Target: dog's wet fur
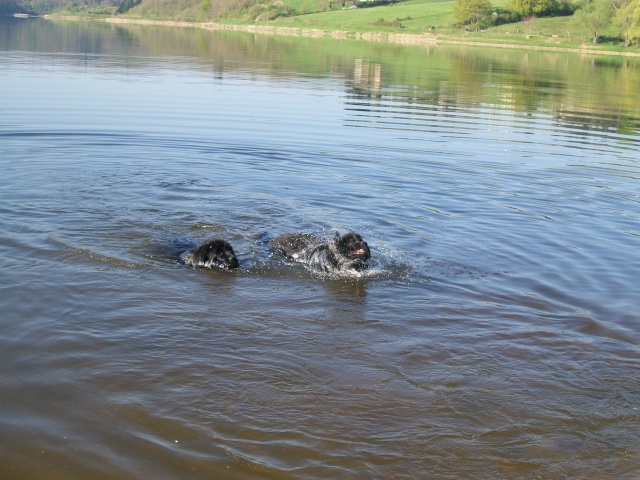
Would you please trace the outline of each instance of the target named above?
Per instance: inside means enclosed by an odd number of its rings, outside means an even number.
[[[359,234],[350,232],[342,236],[336,232],[334,238],[328,241],[309,234],[286,234],[275,238],[268,244],[274,249],[294,260],[305,264],[324,272],[357,271],[365,270],[368,266],[368,261],[372,256],[368,245]]]
[[[239,267],[239,262],[230,244],[224,240],[220,239],[212,239],[205,242],[201,245],[189,251],[182,257],[182,261],[187,265],[198,267],[213,269],[229,270],[234,269]]]

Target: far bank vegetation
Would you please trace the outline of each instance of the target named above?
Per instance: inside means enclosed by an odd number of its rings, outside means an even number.
[[[414,33],[447,29],[451,32],[484,32],[496,29],[497,33],[515,31],[528,40],[540,35],[544,25],[552,25],[555,29],[551,36],[583,41],[595,44],[605,42],[618,43],[627,47],[640,44],[640,0],[492,0],[427,0],[181,0],[1,0],[0,13],[17,13],[40,14],[59,12],[94,15],[121,15],[154,19],[200,22],[226,21],[255,22],[294,22],[330,28],[350,28],[356,30],[410,31]]]
[[[503,24],[520,22],[520,28],[529,38],[534,30],[537,18],[571,16],[570,21],[566,23],[568,29],[587,32],[591,40],[595,45],[606,32],[623,39],[626,47],[640,40],[640,0],[508,0],[506,8],[494,8],[488,0],[456,0],[452,12],[454,19],[466,28],[481,30]]]

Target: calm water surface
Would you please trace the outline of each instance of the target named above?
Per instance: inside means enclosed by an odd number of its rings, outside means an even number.
[[[0,24],[0,424],[0,479],[389,479],[636,479],[640,477],[640,106],[640,60],[499,50],[412,47],[131,26],[4,19]],[[361,232],[375,256],[371,271],[359,277],[325,277],[272,255],[264,241],[281,233],[302,231],[329,236],[334,230]],[[174,260],[183,249],[213,236],[232,242],[242,265],[233,273],[192,270]]]

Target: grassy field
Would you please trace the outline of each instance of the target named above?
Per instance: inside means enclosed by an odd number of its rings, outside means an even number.
[[[326,12],[284,17],[266,23],[270,25],[320,29],[328,31],[343,30],[349,33],[377,31],[392,33],[429,34],[437,35],[440,40],[519,45],[531,47],[583,48],[621,52],[640,53],[640,45],[625,48],[622,42],[616,39],[617,33],[612,26],[604,32],[604,37],[598,45],[593,45],[587,32],[573,24],[571,16],[543,18],[536,18],[527,32],[521,23],[507,24],[480,31],[468,31],[453,27],[455,21],[451,13],[455,0],[408,0],[391,5],[368,8],[344,9],[337,5]],[[507,7],[507,0],[498,0],[491,3],[495,8],[503,8]],[[288,0],[287,4],[296,7],[295,2],[304,0]]]
[[[276,19],[273,23],[289,24],[294,23],[306,24],[310,27],[332,30],[344,29],[350,31],[381,31],[413,33],[422,33],[426,31],[433,31],[433,27],[440,28],[449,28],[453,21],[451,13],[455,0],[407,0],[396,4],[366,8],[351,8],[343,9],[338,6],[324,12]],[[390,26],[380,25],[382,20],[391,24],[396,21],[401,26]]]

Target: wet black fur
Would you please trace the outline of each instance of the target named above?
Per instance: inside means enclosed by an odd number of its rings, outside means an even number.
[[[201,245],[187,252],[183,257],[183,262],[188,265],[196,267],[223,269],[225,270],[234,269],[239,267],[239,263],[231,245],[224,240],[218,239],[213,239],[205,242]]]
[[[286,234],[278,237],[271,241],[269,245],[286,256],[300,262],[326,272],[353,270],[358,271],[366,269],[371,255],[369,247],[359,234],[351,232],[341,236],[337,232],[334,238],[329,241],[324,240],[308,234]]]

